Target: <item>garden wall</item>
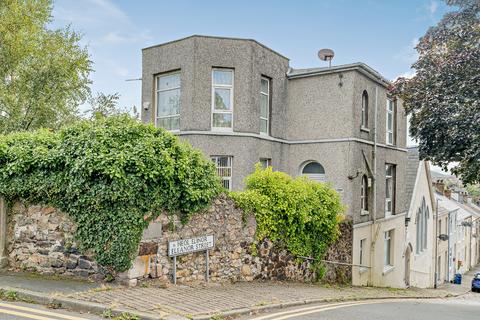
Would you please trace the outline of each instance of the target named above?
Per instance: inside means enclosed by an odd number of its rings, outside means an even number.
[[[87,278],[103,278],[103,274],[97,265],[86,255],[80,253],[73,239],[75,227],[66,215],[52,207],[34,206],[27,206],[20,202],[16,202],[7,214],[7,252],[8,266],[11,270],[20,271],[31,271],[46,275],[60,275]]]
[[[245,217],[242,210],[237,208],[232,200],[222,195],[216,199],[210,208],[193,216],[189,222],[185,225],[174,219],[170,221],[166,215],[161,215],[145,232],[139,252],[139,257],[134,261],[134,266],[129,272],[121,275],[127,279],[136,279],[144,277],[159,278],[166,281],[171,281],[173,268],[172,259],[167,255],[168,241],[204,235],[214,235],[215,241],[215,248],[210,251],[209,257],[210,279],[214,281],[250,281],[254,279],[292,280],[305,281],[313,280],[314,276],[310,270],[308,262],[297,263],[294,257],[284,250],[277,249],[270,241],[266,240],[254,245],[256,224],[254,217],[250,215]],[[177,279],[178,283],[205,281],[205,252],[198,252],[177,257]]]
[[[252,215],[245,216],[242,210],[236,207],[232,200],[222,195],[218,197],[210,208],[192,216],[189,222],[183,226],[176,218],[161,214],[144,233],[138,255],[129,271],[119,275],[121,279],[135,285],[138,279],[156,278],[169,283],[172,279],[173,266],[172,259],[167,254],[168,241],[210,234],[215,236],[215,247],[209,254],[210,281],[250,281],[257,279],[308,281],[315,280],[308,261],[299,261],[285,250],[279,249],[267,239],[259,243],[255,242],[256,221]],[[88,255],[79,252],[73,238],[75,227],[66,215],[51,207],[27,206],[18,202],[9,211],[7,222],[7,256],[10,269],[34,271],[42,274],[72,276],[84,278],[103,279],[105,274]],[[205,278],[205,252],[199,252],[177,257],[177,283],[203,282]],[[327,254],[327,260],[351,262],[351,224],[342,224],[342,236]],[[348,282],[351,277],[351,267],[340,266],[327,264],[327,280],[337,282]]]

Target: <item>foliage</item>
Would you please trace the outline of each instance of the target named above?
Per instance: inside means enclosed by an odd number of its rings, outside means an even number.
[[[465,183],[480,182],[480,35],[480,2],[476,0],[448,0],[448,4],[458,6],[460,10],[447,13],[435,27],[430,28],[420,40],[416,48],[419,54],[418,61],[413,64],[416,74],[412,79],[401,78],[396,81],[393,92],[400,95],[408,112],[411,116],[410,134],[419,141],[420,156],[446,169],[449,162],[456,162],[460,164],[451,171],[460,176]]]
[[[85,114],[89,116],[92,120],[98,117],[106,117],[114,115],[118,115],[122,113],[126,113],[126,110],[121,110],[118,105],[118,102],[120,97],[119,93],[109,94],[99,92],[95,95],[90,95],[87,100],[87,101],[90,106],[90,108],[86,110]]]
[[[47,29],[47,25],[51,22],[52,0],[0,0],[0,133],[6,133],[14,131],[31,130],[42,127],[56,128],[75,119],[78,105],[84,102],[89,92],[88,86],[90,82],[88,78],[91,68],[91,63],[87,50],[79,45],[80,35],[68,27],[54,30]]]
[[[477,184],[477,185],[470,184],[466,186],[467,191],[469,194],[471,196],[475,198],[480,198],[480,185]]]
[[[293,178],[282,172],[273,172],[271,167],[263,169],[258,165],[255,172],[246,178],[246,192],[235,192],[231,194],[238,205],[245,210],[254,214],[257,221],[257,240],[268,238],[284,247],[297,256],[310,257],[320,260],[328,248],[337,238],[339,234],[338,224],[343,218],[342,214],[343,210],[338,193],[327,184],[315,182],[303,177]]]
[[[201,153],[164,130],[144,125],[124,115],[88,121],[82,121],[56,132],[41,130],[31,133],[16,133],[0,137],[0,194],[12,201],[20,198],[33,203],[48,204],[56,207],[69,215],[76,224],[76,237],[82,250],[90,252],[99,264],[112,271],[123,271],[128,269],[135,254],[143,231],[151,220],[164,210],[178,214],[184,222],[195,212],[206,206],[220,192],[220,186],[213,163],[203,157]]]

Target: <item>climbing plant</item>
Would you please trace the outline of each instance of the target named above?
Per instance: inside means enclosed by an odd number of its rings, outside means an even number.
[[[342,213],[344,209],[337,192],[327,184],[314,182],[304,177],[293,178],[283,172],[273,172],[271,167],[264,169],[257,165],[255,172],[246,178],[246,190],[242,192],[234,192],[230,194],[238,205],[248,213],[252,213],[256,216],[257,225],[256,238],[260,240],[267,238],[285,248],[296,256],[309,257],[314,258],[317,262],[321,260],[329,246],[334,243],[339,234],[338,224],[343,218]]]
[[[112,271],[124,271],[128,269],[135,254],[143,231],[151,220],[164,211],[177,214],[185,222],[195,212],[203,208],[220,192],[221,188],[213,164],[198,151],[164,130],[140,123],[124,115],[88,121],[82,121],[56,132],[41,130],[29,133],[17,133],[0,136],[0,193],[9,201],[20,199],[30,202],[55,206],[70,216],[77,226],[75,235],[81,249],[90,252],[98,263]]]

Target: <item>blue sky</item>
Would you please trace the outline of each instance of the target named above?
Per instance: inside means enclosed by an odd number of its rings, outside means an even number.
[[[126,79],[141,77],[141,48],[195,34],[252,38],[290,58],[290,65],[295,68],[325,66],[316,56],[318,49],[327,47],[335,50],[334,65],[361,61],[366,63],[390,79],[411,73],[410,66],[415,59],[414,44],[430,26],[435,24],[449,8],[441,0],[373,0],[275,1],[271,0],[213,1],[206,0],[188,1],[177,0],[169,1],[57,0],[54,7],[52,28],[69,25],[83,34],[83,44],[88,46],[95,71],[91,76],[93,90],[108,93],[118,92],[121,96],[121,107],[140,106],[140,81],[127,82]]]

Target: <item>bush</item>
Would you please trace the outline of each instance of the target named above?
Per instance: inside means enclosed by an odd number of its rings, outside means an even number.
[[[343,218],[342,214],[343,210],[338,193],[327,184],[314,182],[304,177],[292,178],[283,172],[273,172],[271,168],[263,169],[258,165],[256,171],[246,178],[246,192],[235,192],[231,194],[238,205],[246,211],[255,215],[257,223],[257,241],[266,238],[279,244],[296,256],[312,257],[318,262],[322,259],[330,245],[335,242],[339,234],[338,224]]]
[[[156,218],[163,211],[178,214],[184,222],[195,212],[205,207],[221,190],[213,163],[203,157],[201,153],[164,130],[140,123],[124,115],[90,121],[83,121],[56,132],[42,130],[31,133],[17,133],[0,137],[0,193],[9,201],[20,199],[30,202],[55,206],[70,216],[77,226],[76,235],[81,250],[90,252],[98,263],[112,271],[124,271],[129,268],[134,257],[143,231],[152,219]]]

